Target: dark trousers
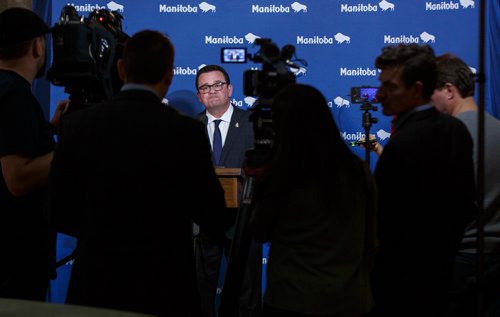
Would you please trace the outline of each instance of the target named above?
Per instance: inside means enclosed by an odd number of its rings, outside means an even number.
[[[451,294],[451,301],[448,316],[464,317],[475,316],[479,314],[486,317],[500,317],[500,254],[485,254],[483,258],[483,265],[484,269],[483,276],[483,281],[476,283],[476,254],[459,253],[456,257]],[[481,301],[481,313],[479,310],[479,304]]]
[[[201,299],[202,317],[213,317],[217,316],[215,309],[215,300],[219,275],[226,272],[220,272],[221,260],[224,252],[229,246],[210,239],[201,231],[194,239],[196,267],[199,290]],[[260,316],[262,307],[261,302],[262,295],[261,288],[262,261],[262,245],[252,241],[250,248],[240,299],[240,306],[239,317],[256,317]]]

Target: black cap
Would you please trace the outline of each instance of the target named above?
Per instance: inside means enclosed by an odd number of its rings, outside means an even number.
[[[4,47],[15,44],[35,38],[50,32],[50,28],[37,14],[30,10],[23,8],[19,8],[10,8],[0,13],[0,47]]]

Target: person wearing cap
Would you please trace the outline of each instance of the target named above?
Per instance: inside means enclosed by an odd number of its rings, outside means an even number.
[[[30,10],[21,8],[11,8],[0,13],[0,204],[0,250],[2,257],[0,264],[0,297],[39,300],[45,299],[50,277],[53,271],[55,243],[55,235],[50,232],[45,214],[45,208],[49,171],[55,145],[51,127],[45,118],[41,107],[31,90],[32,80],[44,74],[46,41],[45,36],[50,30],[43,20]],[[57,125],[62,110],[67,103],[59,103],[51,124]]]

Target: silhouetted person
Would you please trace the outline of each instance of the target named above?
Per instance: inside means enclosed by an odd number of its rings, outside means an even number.
[[[0,199],[0,297],[17,298],[35,300],[45,300],[50,276],[54,273],[55,253],[55,233],[50,233],[46,211],[47,189],[50,165],[53,156],[54,142],[52,130],[44,115],[42,108],[32,92],[32,83],[35,78],[43,76],[45,71],[46,35],[50,30],[42,19],[30,10],[21,8],[11,8],[0,13]],[[51,123],[57,126],[60,110],[66,105],[61,102]]]
[[[436,84],[436,65],[434,52],[430,46],[405,45],[383,47],[381,55],[376,58],[375,64],[381,71],[379,78],[380,84],[376,98],[381,102],[384,115],[397,116],[393,132],[378,161],[375,172],[379,195],[379,226],[380,250],[377,255],[374,273],[374,297],[377,316],[443,316],[446,307],[448,290],[454,258],[465,227],[476,216],[472,152],[472,141],[466,127],[457,119],[439,112],[429,103]]]
[[[264,297],[264,316],[359,316],[368,312],[373,304],[369,280],[370,271],[376,245],[375,220],[376,196],[374,182],[367,165],[352,153],[342,140],[322,93],[310,86],[293,84],[281,91],[276,97],[272,107],[273,128],[275,133],[269,158],[256,185],[254,214],[252,220],[256,241],[271,241],[268,266],[266,293]]]
[[[174,110],[162,104],[161,100],[169,88],[173,75],[174,48],[170,40],[159,32],[147,30],[136,33],[126,43],[123,56],[118,63],[119,75],[125,83],[121,91],[110,101],[72,113],[63,120],[62,135],[55,154],[51,179],[51,199],[54,221],[60,231],[78,238],[76,258],[73,267],[67,298],[67,303],[93,306],[97,306],[169,316],[200,316],[200,301],[197,289],[193,251],[191,218],[205,227],[208,236],[222,235],[232,219],[226,217],[223,191],[215,175],[211,160],[210,148],[203,126],[199,121],[180,115]]]

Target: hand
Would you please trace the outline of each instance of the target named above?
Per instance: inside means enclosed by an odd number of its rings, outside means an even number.
[[[55,127],[58,128],[60,123],[60,119],[62,115],[66,112],[70,103],[70,100],[62,100],[57,103],[56,109],[53,116],[51,120],[51,124]]]
[[[382,154],[383,150],[383,146],[377,141],[375,136],[374,134],[370,134],[369,137],[370,143],[369,141],[370,147],[370,151],[371,151],[375,152],[379,157]],[[362,138],[358,140],[357,144],[364,149],[365,149],[364,142],[365,142],[365,138]]]

